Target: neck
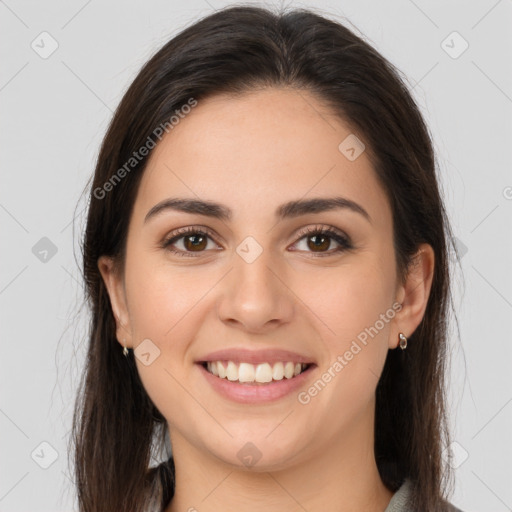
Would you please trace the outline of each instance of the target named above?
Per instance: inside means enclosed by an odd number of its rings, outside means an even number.
[[[362,510],[370,512],[384,512],[393,494],[383,483],[378,472],[374,454],[373,415],[364,419],[351,427],[349,432],[344,432],[337,436],[337,440],[309,455],[298,463],[277,471],[258,471],[254,469],[238,468],[223,462],[198,449],[173,430],[171,435],[176,473],[176,484],[174,497],[164,512],[188,511],[193,512],[239,511],[252,512],[264,510],[268,512],[280,512],[284,510],[336,512],[358,512]]]

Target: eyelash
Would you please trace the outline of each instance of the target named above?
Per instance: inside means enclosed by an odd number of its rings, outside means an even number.
[[[299,238],[296,243],[309,235],[326,235],[331,238],[341,246],[326,253],[312,253],[316,257],[327,257],[353,248],[350,239],[333,227],[315,226],[303,229],[298,234]],[[202,251],[198,251],[197,256],[193,254],[193,251],[184,251],[171,248],[171,245],[188,234],[205,235],[213,239],[215,238],[214,234],[207,228],[200,228],[191,226],[191,227],[182,228],[174,232],[161,243],[161,247],[180,257],[198,257]]]

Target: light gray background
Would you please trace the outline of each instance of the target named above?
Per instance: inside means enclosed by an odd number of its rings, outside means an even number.
[[[34,1],[0,0],[1,67],[0,80],[2,175],[0,210],[3,249],[0,270],[0,302],[2,316],[0,406],[0,512],[76,510],[67,457],[67,442],[75,389],[83,362],[86,312],[81,310],[82,286],[75,256],[80,264],[79,238],[84,224],[82,189],[93,170],[100,142],[117,103],[145,60],[171,36],[192,21],[229,3],[220,0],[160,1]],[[512,0],[467,2],[415,0],[369,1],[288,2],[291,6],[316,6],[341,21],[346,16],[383,55],[405,73],[435,138],[447,206],[459,244],[463,274],[457,273],[454,286],[461,338],[453,328],[450,403],[453,427],[453,459],[456,481],[452,502],[467,512],[504,512],[512,509],[511,465],[512,455],[512,347],[510,329],[512,314],[512,176],[511,169],[512,69]],[[52,37],[59,46],[47,59],[40,56],[51,49]],[[50,244],[40,239],[47,237],[58,252],[43,253]],[[465,40],[470,46],[460,55]]]

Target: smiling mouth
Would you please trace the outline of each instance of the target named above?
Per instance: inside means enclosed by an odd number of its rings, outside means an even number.
[[[241,384],[266,384],[279,381],[292,379],[305,372],[313,365],[305,363],[294,363],[289,361],[277,362],[272,364],[268,363],[253,364],[244,362],[238,363],[231,361],[206,361],[201,364],[207,371],[218,378]]]

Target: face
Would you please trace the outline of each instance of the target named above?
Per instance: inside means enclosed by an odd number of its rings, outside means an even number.
[[[278,469],[307,460],[340,440],[348,441],[358,428],[372,429],[375,389],[389,349],[397,347],[399,331],[409,336],[422,318],[430,284],[428,280],[407,298],[407,287],[400,284],[396,273],[392,215],[387,197],[380,186],[366,152],[352,142],[352,129],[308,92],[266,88],[237,97],[217,96],[202,101],[153,149],[136,198],[129,227],[124,275],[116,275],[107,257],[98,262],[118,321],[117,339],[135,350],[138,371],[149,396],[168,422],[173,448],[186,446],[209,457],[239,466],[257,460],[256,470]],[[210,207],[169,207],[154,207],[171,198],[207,202]],[[340,199],[331,209],[311,200]],[[429,272],[428,264],[417,267]]]

